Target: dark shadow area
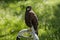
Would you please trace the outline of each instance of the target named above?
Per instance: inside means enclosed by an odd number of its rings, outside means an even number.
[[[58,20],[60,17],[60,3],[59,5],[58,3],[57,8],[55,8],[54,12],[55,10],[55,14],[54,14]]]
[[[7,3],[15,2],[22,1],[28,1],[26,0],[0,0],[0,2],[3,1]]]

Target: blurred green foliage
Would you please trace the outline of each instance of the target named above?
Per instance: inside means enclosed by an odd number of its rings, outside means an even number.
[[[15,40],[17,35],[20,30],[27,28],[27,26],[26,26],[24,18],[26,6],[30,5],[30,7],[31,5],[34,11],[38,17],[39,23],[38,28],[39,26],[39,39],[42,40],[60,40],[60,0],[0,0],[0,40]],[[22,40],[24,40],[23,38]]]

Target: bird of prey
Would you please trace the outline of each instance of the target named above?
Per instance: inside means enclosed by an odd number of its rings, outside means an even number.
[[[36,34],[38,35],[38,19],[36,15],[33,11],[31,6],[27,6],[26,8],[25,17],[25,22],[27,26],[31,28],[32,26],[34,29]]]

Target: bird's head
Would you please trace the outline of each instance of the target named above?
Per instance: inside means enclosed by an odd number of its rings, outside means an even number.
[[[30,11],[32,7],[31,6],[27,6],[26,9],[26,11]]]

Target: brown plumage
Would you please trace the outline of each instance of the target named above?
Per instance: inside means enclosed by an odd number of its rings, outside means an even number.
[[[26,8],[25,17],[25,22],[27,26],[31,28],[32,27],[33,27],[37,35],[38,35],[38,19],[36,15],[32,10],[31,6],[27,6]]]

